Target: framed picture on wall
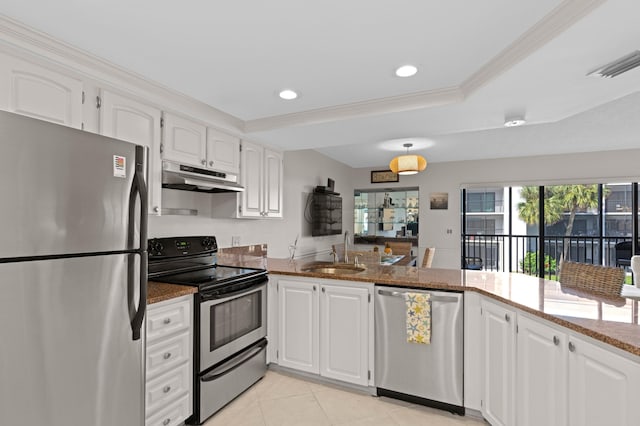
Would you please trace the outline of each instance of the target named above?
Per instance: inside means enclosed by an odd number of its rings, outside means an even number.
[[[442,192],[436,192],[430,194],[430,210],[448,210],[448,193]]]
[[[378,183],[395,182],[399,182],[399,174],[395,173],[390,170],[383,170],[381,171],[371,171],[371,183]]]

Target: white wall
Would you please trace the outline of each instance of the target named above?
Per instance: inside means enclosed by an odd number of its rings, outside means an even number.
[[[235,197],[235,194],[209,194],[163,189],[163,207],[180,207],[198,210],[198,216],[149,216],[149,237],[154,237],[186,235],[216,235],[220,247],[231,247],[232,236],[240,236],[240,245],[267,243],[269,257],[285,257],[289,255],[288,246],[300,235],[296,257],[321,251],[328,252],[332,244],[343,241],[340,236],[310,237],[310,226],[304,219],[304,211],[308,194],[318,185],[327,185],[327,177],[335,180],[335,191],[343,195],[343,230],[348,230],[352,235],[353,225],[353,187],[350,181],[353,169],[343,164],[312,150],[284,152],[284,219],[230,219],[212,218],[212,210],[213,204],[220,201],[221,197]]]
[[[419,249],[420,261],[426,247],[437,247],[432,267],[441,268],[459,268],[461,255],[460,244],[461,225],[460,202],[460,190],[463,185],[478,186],[496,184],[522,185],[524,184],[579,183],[631,182],[640,180],[640,149],[632,150],[607,151],[586,153],[471,161],[449,162],[430,164],[424,172],[411,176],[400,176],[400,182],[392,184],[370,184],[370,169],[353,169],[353,186],[358,189],[388,187],[399,187],[420,186]],[[430,192],[448,192],[449,196],[448,210],[429,210],[429,196]],[[451,234],[446,233],[446,229],[453,229]]]

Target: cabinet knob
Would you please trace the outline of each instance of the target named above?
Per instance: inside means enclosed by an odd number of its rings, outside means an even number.
[[[163,357],[166,361],[168,359],[173,355],[170,352],[166,352],[168,353],[164,353]]]
[[[213,161],[209,161],[209,166],[213,166],[214,162],[213,164]]]
[[[163,392],[165,393],[169,393],[171,389],[171,386],[166,386],[163,388]]]
[[[202,159],[201,162],[202,165],[206,165],[206,160],[204,159]]]
[[[571,342],[568,343],[568,348],[570,352],[575,352],[576,348],[574,344]]]
[[[163,322],[166,326],[167,325],[171,323],[171,318],[165,318]]]
[[[504,317],[505,317],[505,321],[508,322],[510,322],[510,316],[507,312]]]
[[[154,206],[153,209],[154,212],[157,213],[161,210],[160,209],[158,206]]]
[[[325,289],[323,286],[321,291],[324,293],[325,293]]]
[[[560,342],[560,340],[557,335],[556,337],[555,334],[553,337],[553,341],[554,345],[558,346]]]
[[[313,291],[316,291],[316,287],[314,284],[313,289]]]
[[[171,420],[170,418],[167,418],[161,423],[165,426],[170,425],[168,424],[172,421]]]

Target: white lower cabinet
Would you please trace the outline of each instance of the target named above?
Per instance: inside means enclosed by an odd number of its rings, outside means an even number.
[[[640,364],[589,342],[585,339],[571,336],[568,343],[569,364],[568,373],[568,397],[569,425],[582,426],[610,425],[625,426],[638,425],[640,421],[640,403],[638,399],[640,392]]]
[[[368,370],[369,312],[369,289],[365,287],[348,287],[320,284],[320,375],[326,377],[365,386],[367,385],[369,374]]]
[[[498,304],[489,302],[485,298],[481,305],[481,310],[483,329],[483,355],[484,389],[482,401],[482,412],[484,417],[494,426],[502,425],[509,426],[514,424],[514,413],[515,347],[515,312]]]
[[[277,363],[282,366],[315,374],[319,374],[319,319],[318,312],[319,306],[318,285],[300,281],[286,280],[279,280],[277,284],[278,300],[278,341]]]
[[[373,307],[370,296],[374,285],[366,283],[348,283],[329,280],[301,280],[279,279],[277,283],[278,309],[277,363],[281,366],[320,375],[329,378],[360,385],[367,386],[370,382],[369,366],[373,364],[372,350],[373,316]]]
[[[482,360],[484,383],[482,394],[482,414],[491,425],[545,426],[564,425],[586,426],[608,425],[625,426],[636,425],[640,416],[640,406],[637,402],[637,397],[640,393],[640,359],[570,330],[519,310],[483,298],[481,304],[483,347]]]
[[[189,295],[149,305],[147,315],[146,379],[145,406],[146,426],[154,426],[179,425],[192,415],[192,358],[193,324],[192,320],[193,306],[193,296]]]
[[[517,321],[518,328],[517,337],[517,354],[516,401],[517,424],[524,426],[535,426],[539,425],[554,426],[567,425],[567,382],[566,378],[567,364],[567,335],[543,323],[543,321],[519,315]]]

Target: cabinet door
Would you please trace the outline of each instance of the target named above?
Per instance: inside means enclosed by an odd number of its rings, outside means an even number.
[[[561,426],[567,424],[566,401],[567,390],[566,381],[568,372],[567,359],[567,336],[553,328],[546,325],[540,320],[534,320],[518,315],[517,348],[516,409],[518,425],[527,426],[545,425],[550,426]]]
[[[283,217],[282,211],[283,195],[283,169],[282,165],[283,161],[280,153],[264,148],[264,211],[266,217],[277,218]]]
[[[280,280],[278,284],[279,302],[279,336],[278,365],[317,374],[319,373],[318,350],[319,339],[318,312],[319,301],[317,284],[294,281]]]
[[[515,313],[498,305],[483,300],[482,306],[484,347],[483,353],[484,375],[484,394],[482,411],[485,418],[494,426],[514,424],[514,398],[515,326]]]
[[[629,360],[586,341],[570,336],[568,345],[569,353],[569,425],[584,426],[609,425],[626,426],[637,425],[640,418],[640,405],[637,400],[640,393],[640,364]]]
[[[263,191],[262,187],[263,183],[263,147],[244,141],[242,145],[241,160],[241,182],[245,189],[240,195],[241,199],[241,212],[238,214],[243,217],[263,217]]]
[[[200,124],[178,116],[168,113],[164,113],[164,119],[163,158],[169,160],[202,168],[206,166],[207,162],[206,157],[206,127]]]
[[[82,81],[55,71],[0,52],[0,109],[80,129],[82,125]]]
[[[369,289],[360,287],[358,288],[341,286],[321,285],[320,306],[320,375],[327,377],[364,386],[368,384],[369,316]]]
[[[162,112],[158,109],[103,89],[101,96],[102,102],[100,110],[100,133],[107,136],[146,146],[149,150],[148,178],[149,196],[148,214],[160,215],[161,181],[161,165],[160,150],[161,132],[160,121]]]
[[[207,146],[206,150],[207,156],[207,168],[230,173],[237,175],[239,173],[240,155],[240,142],[239,138],[208,128],[207,131]]]

